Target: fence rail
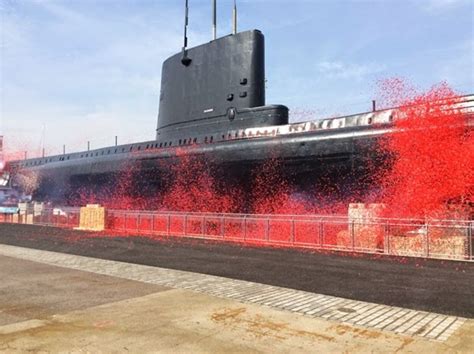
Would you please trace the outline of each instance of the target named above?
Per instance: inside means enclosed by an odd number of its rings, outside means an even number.
[[[473,240],[474,222],[467,220],[435,220],[368,218],[350,219],[346,216],[302,215],[265,215],[197,213],[141,211],[107,210],[105,221],[105,230],[133,235],[151,235],[177,237],[191,237],[254,244],[367,253],[373,253],[389,255],[473,261]],[[28,209],[17,215],[3,215],[0,220],[4,222],[72,228],[80,227],[80,208],[47,208],[39,211]]]

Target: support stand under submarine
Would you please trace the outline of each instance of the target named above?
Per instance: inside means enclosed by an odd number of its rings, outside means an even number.
[[[107,196],[124,173],[131,171],[128,187],[130,194],[145,199],[166,188],[168,165],[176,163],[183,156],[205,160],[213,177],[225,186],[247,186],[260,166],[270,159],[277,159],[279,172],[297,191],[324,185],[336,197],[372,188],[371,168],[384,160],[376,152],[377,139],[391,131],[396,109],[381,110],[341,117],[289,124],[287,107],[282,105],[265,105],[265,69],[264,36],[258,29],[237,33],[237,11],[234,3],[233,33],[220,38],[216,37],[216,1],[213,0],[213,41],[188,49],[187,29],[188,23],[188,0],[185,9],[184,44],[181,52],[167,59],[163,64],[160,102],[156,140],[12,162],[8,166],[18,184],[29,182],[35,200],[50,201],[54,203],[74,205],[84,191],[97,197],[97,201]],[[470,114],[473,110],[474,95],[460,99],[460,104],[467,104]]]

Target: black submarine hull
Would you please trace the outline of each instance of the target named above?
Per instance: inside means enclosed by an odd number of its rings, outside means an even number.
[[[209,173],[222,189],[237,187],[244,193],[251,193],[252,183],[261,172],[262,165],[269,161],[277,165],[274,172],[295,191],[308,191],[315,189],[322,193],[321,182],[334,195],[338,193],[349,195],[368,189],[372,185],[375,165],[374,161],[381,161],[381,153],[378,147],[378,139],[389,131],[391,127],[365,127],[341,129],[309,134],[302,133],[297,136],[288,136],[235,140],[205,145],[194,145],[176,148],[150,150],[93,158],[78,162],[61,161],[26,170],[30,174],[34,174],[38,182],[33,196],[35,200],[49,201],[56,204],[77,205],[83,203],[85,195],[98,202],[113,199],[121,188],[120,192],[141,201],[147,207],[151,207],[156,198],[166,192],[176,176],[170,176],[169,171],[175,166],[180,165],[173,170],[178,173],[184,169],[195,168],[195,162],[204,161],[206,165],[194,173]],[[268,186],[276,191],[279,186]]]

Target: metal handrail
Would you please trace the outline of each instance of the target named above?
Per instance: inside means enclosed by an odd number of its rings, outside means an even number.
[[[245,217],[255,219],[277,219],[286,220],[290,219],[305,220],[326,219],[346,221],[349,220],[359,220],[365,223],[369,220],[376,222],[388,222],[399,225],[413,225],[426,224],[434,226],[454,223],[457,224],[468,224],[471,220],[463,219],[434,219],[429,218],[425,219],[417,218],[399,218],[377,217],[366,218],[362,217],[358,218],[350,218],[346,215],[304,214],[256,214],[234,213],[193,212],[168,211],[164,210],[155,211],[151,210],[137,210],[115,209],[109,209],[108,213],[126,213],[132,215],[143,214],[187,216],[208,217],[230,217],[234,218]]]

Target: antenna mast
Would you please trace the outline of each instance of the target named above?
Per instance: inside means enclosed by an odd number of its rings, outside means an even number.
[[[217,5],[216,0],[212,0],[213,8],[213,18],[212,35],[212,40],[216,40],[217,36]]]
[[[183,65],[188,66],[190,65],[192,60],[188,57],[187,47],[188,45],[187,31],[189,19],[188,15],[189,9],[188,4],[188,0],[186,0],[185,3],[185,12],[184,33],[184,41],[182,51],[182,57],[181,61]]]
[[[237,34],[237,9],[236,0],[234,0],[233,15],[233,33],[234,35]]]
[[[185,3],[185,14],[184,31],[184,43],[183,50],[185,50],[187,48],[188,44],[187,32],[188,24],[188,0],[186,0]]]

